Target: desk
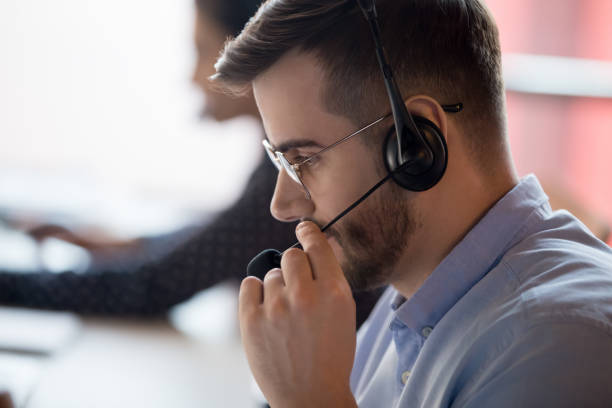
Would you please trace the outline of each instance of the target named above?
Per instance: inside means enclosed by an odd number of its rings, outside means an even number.
[[[251,389],[251,381],[247,363],[237,339],[225,344],[208,344],[200,340],[193,339],[179,332],[166,321],[139,321],[84,318],[82,331],[72,346],[48,359],[42,372],[41,379],[27,403],[26,408],[94,408],[131,407],[164,408],[217,407],[224,408],[256,406]]]

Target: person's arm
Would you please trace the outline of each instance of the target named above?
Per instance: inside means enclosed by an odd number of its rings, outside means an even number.
[[[175,304],[185,300],[197,292],[229,279],[240,281],[245,275],[246,266],[253,256],[267,248],[285,249],[296,241],[294,230],[295,225],[278,222],[270,215],[269,205],[274,189],[277,171],[268,160],[262,160],[251,176],[242,195],[236,203],[221,213],[201,231],[161,259],[138,266],[133,269],[119,268],[105,269],[77,274],[72,272],[54,274],[45,272],[23,273],[0,272],[0,303],[48,309],[70,310],[82,313],[113,315],[159,315]],[[383,290],[355,294],[358,327],[366,319]]]
[[[269,202],[273,192],[276,170],[266,159],[257,168],[252,175],[243,194],[237,202],[218,216],[195,236],[158,261],[144,264],[132,270],[99,270],[78,274],[71,272],[53,274],[45,272],[25,273],[0,273],[0,302],[38,308],[66,309],[84,313],[149,315],[162,313],[171,306],[186,299],[198,291],[228,279],[238,280],[244,277],[247,262],[260,251],[268,247],[287,247],[295,241],[294,226],[275,221],[269,214]]]

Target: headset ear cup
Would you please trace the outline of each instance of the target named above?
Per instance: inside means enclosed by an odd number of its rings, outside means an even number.
[[[392,179],[400,186],[411,191],[425,191],[435,186],[445,173],[448,159],[446,142],[440,130],[434,123],[423,117],[417,116],[413,116],[414,121],[424,137],[427,144],[433,155],[433,160],[430,165],[423,169],[422,163],[417,163],[421,155],[417,154],[407,160],[414,160],[414,164],[406,164],[403,169],[401,165],[407,161],[400,161],[404,154],[398,154],[397,140],[394,126],[392,127],[386,137],[383,147],[383,160],[388,172],[392,173]],[[421,139],[413,135],[407,128],[408,134],[408,139],[413,141]],[[422,145],[422,149],[427,148]]]

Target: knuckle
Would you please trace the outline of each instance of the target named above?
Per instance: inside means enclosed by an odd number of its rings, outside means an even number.
[[[255,301],[257,297],[261,292],[262,282],[258,279],[254,277],[246,277],[241,283],[239,293],[239,304],[245,306]]]
[[[295,248],[291,248],[287,250],[286,250],[284,254],[283,255],[283,259],[287,262],[294,262],[299,260],[303,258],[304,257],[304,253],[301,249]]]
[[[260,284],[261,286],[261,281],[255,277],[249,276],[242,280],[240,287],[240,292],[243,293],[247,293],[251,291],[256,289]]]
[[[268,282],[275,279],[279,279],[282,278],[282,274],[281,269],[277,268],[276,268],[269,270],[264,277],[264,282]]]

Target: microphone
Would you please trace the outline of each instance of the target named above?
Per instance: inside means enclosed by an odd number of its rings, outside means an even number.
[[[247,267],[247,276],[255,276],[262,280],[267,272],[274,268],[280,268],[281,260],[283,253],[275,249],[266,249],[254,257],[249,263]],[[381,180],[371,188],[362,196],[339,214],[321,229],[323,233],[330,227],[356,207],[370,195],[387,181],[390,179],[393,173],[390,172]],[[301,244],[297,242],[287,249],[287,250],[293,248],[301,248]],[[403,168],[408,162],[399,168]]]

